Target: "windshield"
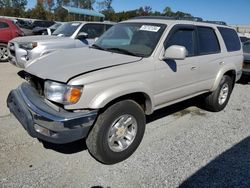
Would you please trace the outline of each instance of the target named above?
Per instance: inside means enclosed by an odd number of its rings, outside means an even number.
[[[71,22],[69,23],[65,23],[58,27],[52,34],[53,35],[59,36],[70,37],[72,34],[73,36],[73,34],[81,24],[80,22]]]
[[[61,23],[56,23],[48,28],[53,29],[54,29],[54,30],[58,28],[58,27],[62,25]]]
[[[163,32],[167,25],[162,24],[146,23],[121,23],[113,26],[99,38],[93,46],[99,49],[110,51],[113,51],[119,53],[124,53],[129,55],[133,55],[137,56],[146,57],[150,56],[154,50]]]

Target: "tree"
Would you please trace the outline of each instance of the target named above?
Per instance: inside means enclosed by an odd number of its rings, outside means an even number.
[[[31,14],[31,18],[46,20],[47,18],[46,10],[45,9],[43,5],[44,4],[38,1],[36,6],[34,6],[36,7],[32,9]]]
[[[27,0],[12,0],[12,7],[19,9],[25,10],[25,8],[27,4]]]
[[[25,11],[25,7],[27,4],[27,0],[0,0],[1,14],[9,16],[14,16],[18,17],[23,15]]]
[[[173,10],[169,7],[167,7],[163,10],[163,14],[164,16],[173,17],[174,16],[174,12],[171,11]]]
[[[100,11],[104,11],[105,10],[110,11],[114,11],[113,7],[112,6],[113,0],[102,0],[104,1],[97,2],[98,8]]]
[[[51,12],[54,6],[55,5],[54,0],[45,0],[45,9],[50,12]]]
[[[61,7],[57,7],[59,8],[56,8],[54,12],[55,20],[62,21],[68,21],[68,12],[64,9]]]
[[[99,11],[100,11],[104,14],[106,19],[112,21],[116,21],[116,17],[115,12],[112,6],[113,0],[102,0],[104,1],[97,2]]]
[[[140,7],[138,10],[138,14],[141,16],[149,16],[151,14],[152,10],[153,9],[149,6],[144,6],[146,7]]]
[[[182,12],[181,11],[177,11],[175,14],[176,17],[181,17],[179,18],[188,17],[192,17],[191,14]]]

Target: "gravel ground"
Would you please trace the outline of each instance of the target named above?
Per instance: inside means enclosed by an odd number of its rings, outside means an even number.
[[[45,143],[41,143],[36,139],[31,138],[12,115],[8,115],[5,106],[5,98],[0,105],[2,113],[0,119],[0,187],[84,187],[88,188],[93,187],[187,187],[250,187],[250,86],[247,79],[236,85],[228,105],[221,113],[211,113],[193,106],[194,101],[189,101],[168,107],[155,113],[147,119],[146,133],[141,144],[135,153],[126,161],[110,166],[101,164],[91,157],[87,150],[83,140],[68,145],[56,145]],[[1,90],[8,85],[6,79],[16,79],[16,82],[8,81],[13,88],[20,82],[14,75],[16,69],[8,65],[0,65],[0,78]],[[11,70],[6,72],[2,74],[2,70]],[[9,87],[3,93],[8,93]]]

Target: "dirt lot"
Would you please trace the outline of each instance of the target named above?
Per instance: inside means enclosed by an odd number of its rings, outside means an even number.
[[[101,164],[91,157],[87,150],[83,140],[71,144],[61,145],[42,143],[30,137],[12,115],[10,115],[6,107],[6,98],[9,91],[17,86],[21,81],[16,75],[18,69],[9,64],[0,64],[0,143],[0,187],[114,187],[200,187],[250,187],[250,87],[248,83],[250,79],[246,78],[236,85],[228,105],[222,112],[212,113],[202,110],[194,106],[196,101],[192,100],[168,107],[155,113],[147,118],[146,132],[141,144],[135,153],[127,160],[118,164],[110,166]]]

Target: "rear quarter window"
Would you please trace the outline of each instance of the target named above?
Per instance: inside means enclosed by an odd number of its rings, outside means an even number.
[[[221,27],[218,27],[218,29],[220,33],[221,34],[225,44],[228,52],[230,52],[237,51],[241,49],[241,44],[238,36],[235,30],[233,29]]]

